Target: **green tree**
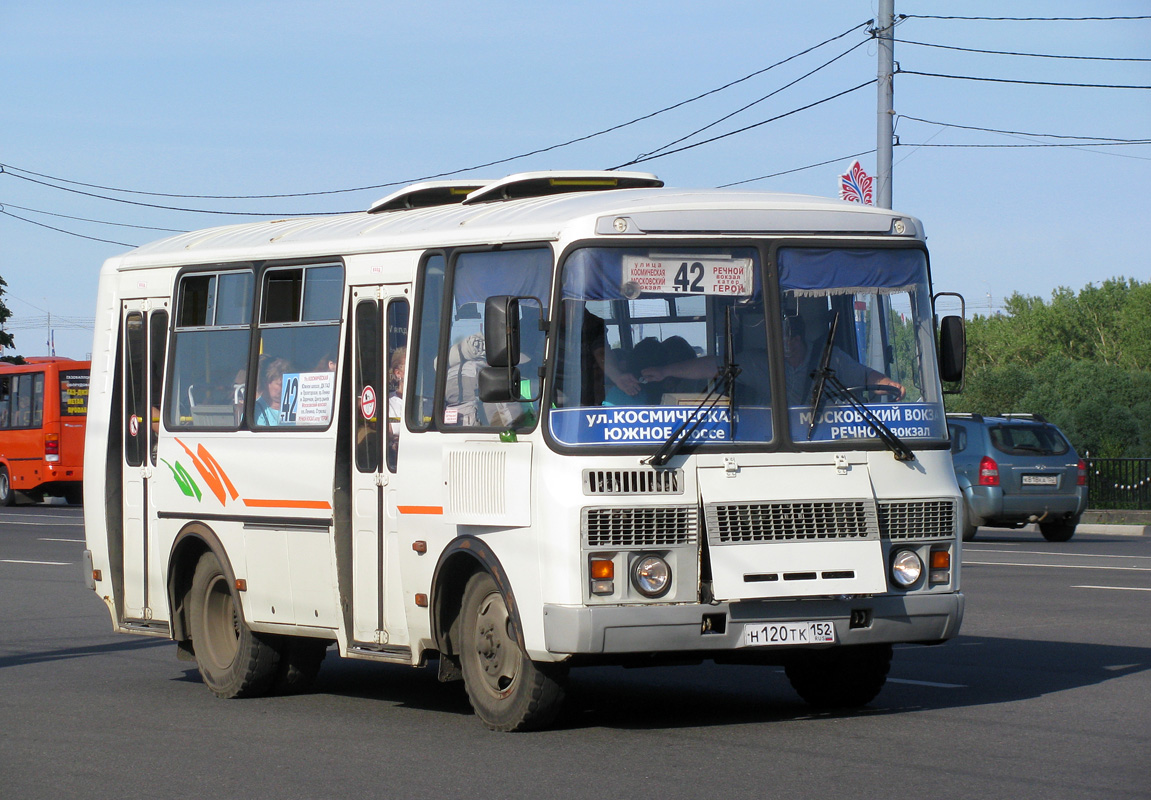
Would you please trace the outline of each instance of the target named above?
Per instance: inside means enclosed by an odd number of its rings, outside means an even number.
[[[1016,293],[1006,300],[1006,314],[974,318],[968,325],[968,371],[965,393],[948,399],[948,410],[985,413],[1024,412],[1040,413],[1064,430],[1079,451],[1102,457],[1151,457],[1151,283],[1116,277],[1097,286],[1090,284],[1077,294],[1064,286],[1056,290],[1049,301]]]
[[[14,346],[13,335],[4,330],[4,325],[11,315],[10,311],[4,303],[2,299],[7,285],[3,278],[0,276],[0,351]]]

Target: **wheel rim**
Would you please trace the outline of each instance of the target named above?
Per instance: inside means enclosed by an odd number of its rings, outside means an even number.
[[[520,671],[520,653],[518,645],[509,630],[509,613],[500,592],[491,592],[479,604],[475,623],[476,639],[476,652],[484,689],[495,697],[505,697],[513,690]]]
[[[10,489],[10,486],[8,474],[4,471],[0,470],[0,501],[6,501],[8,497]]]
[[[224,575],[217,575],[209,583],[205,590],[204,605],[204,637],[203,648],[197,647],[197,654],[203,649],[203,654],[214,667],[224,670],[232,664],[239,650],[239,621],[235,604]]]

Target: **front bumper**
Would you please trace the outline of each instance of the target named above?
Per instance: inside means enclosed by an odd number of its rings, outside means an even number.
[[[740,603],[580,607],[544,605],[544,629],[546,649],[555,654],[617,654],[763,650],[742,647],[743,624],[797,621],[830,621],[835,625],[837,642],[843,645],[878,643],[939,642],[957,635],[964,611],[964,596],[959,592],[866,597],[849,601],[820,598],[780,601],[753,601]],[[851,627],[852,611],[866,612],[867,626]]]

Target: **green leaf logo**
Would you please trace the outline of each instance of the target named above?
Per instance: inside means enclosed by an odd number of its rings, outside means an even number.
[[[175,467],[164,459],[160,459],[171,471],[174,479],[180,489],[185,496],[192,497],[194,496],[198,502],[201,500],[202,494],[197,484],[183,466],[177,460]]]

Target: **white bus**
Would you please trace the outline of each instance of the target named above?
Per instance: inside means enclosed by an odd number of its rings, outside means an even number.
[[[532,729],[550,724],[561,705],[568,668],[585,664],[657,664],[698,660],[783,666],[797,693],[814,705],[846,707],[869,703],[885,683],[894,643],[940,643],[960,627],[960,499],[950,457],[941,379],[962,379],[962,320],[936,320],[922,225],[910,216],[835,200],[754,192],[667,189],[651,174],[589,171],[524,173],[493,182],[423,182],[384,198],[362,213],[231,226],[179,235],[107,260],[99,281],[85,464],[85,521],[92,587],[106,603],[116,631],[171,638],[221,698],[302,690],[333,642],[340,656],[419,666],[436,663],[441,680],[463,680],[476,714],[492,730]]]

